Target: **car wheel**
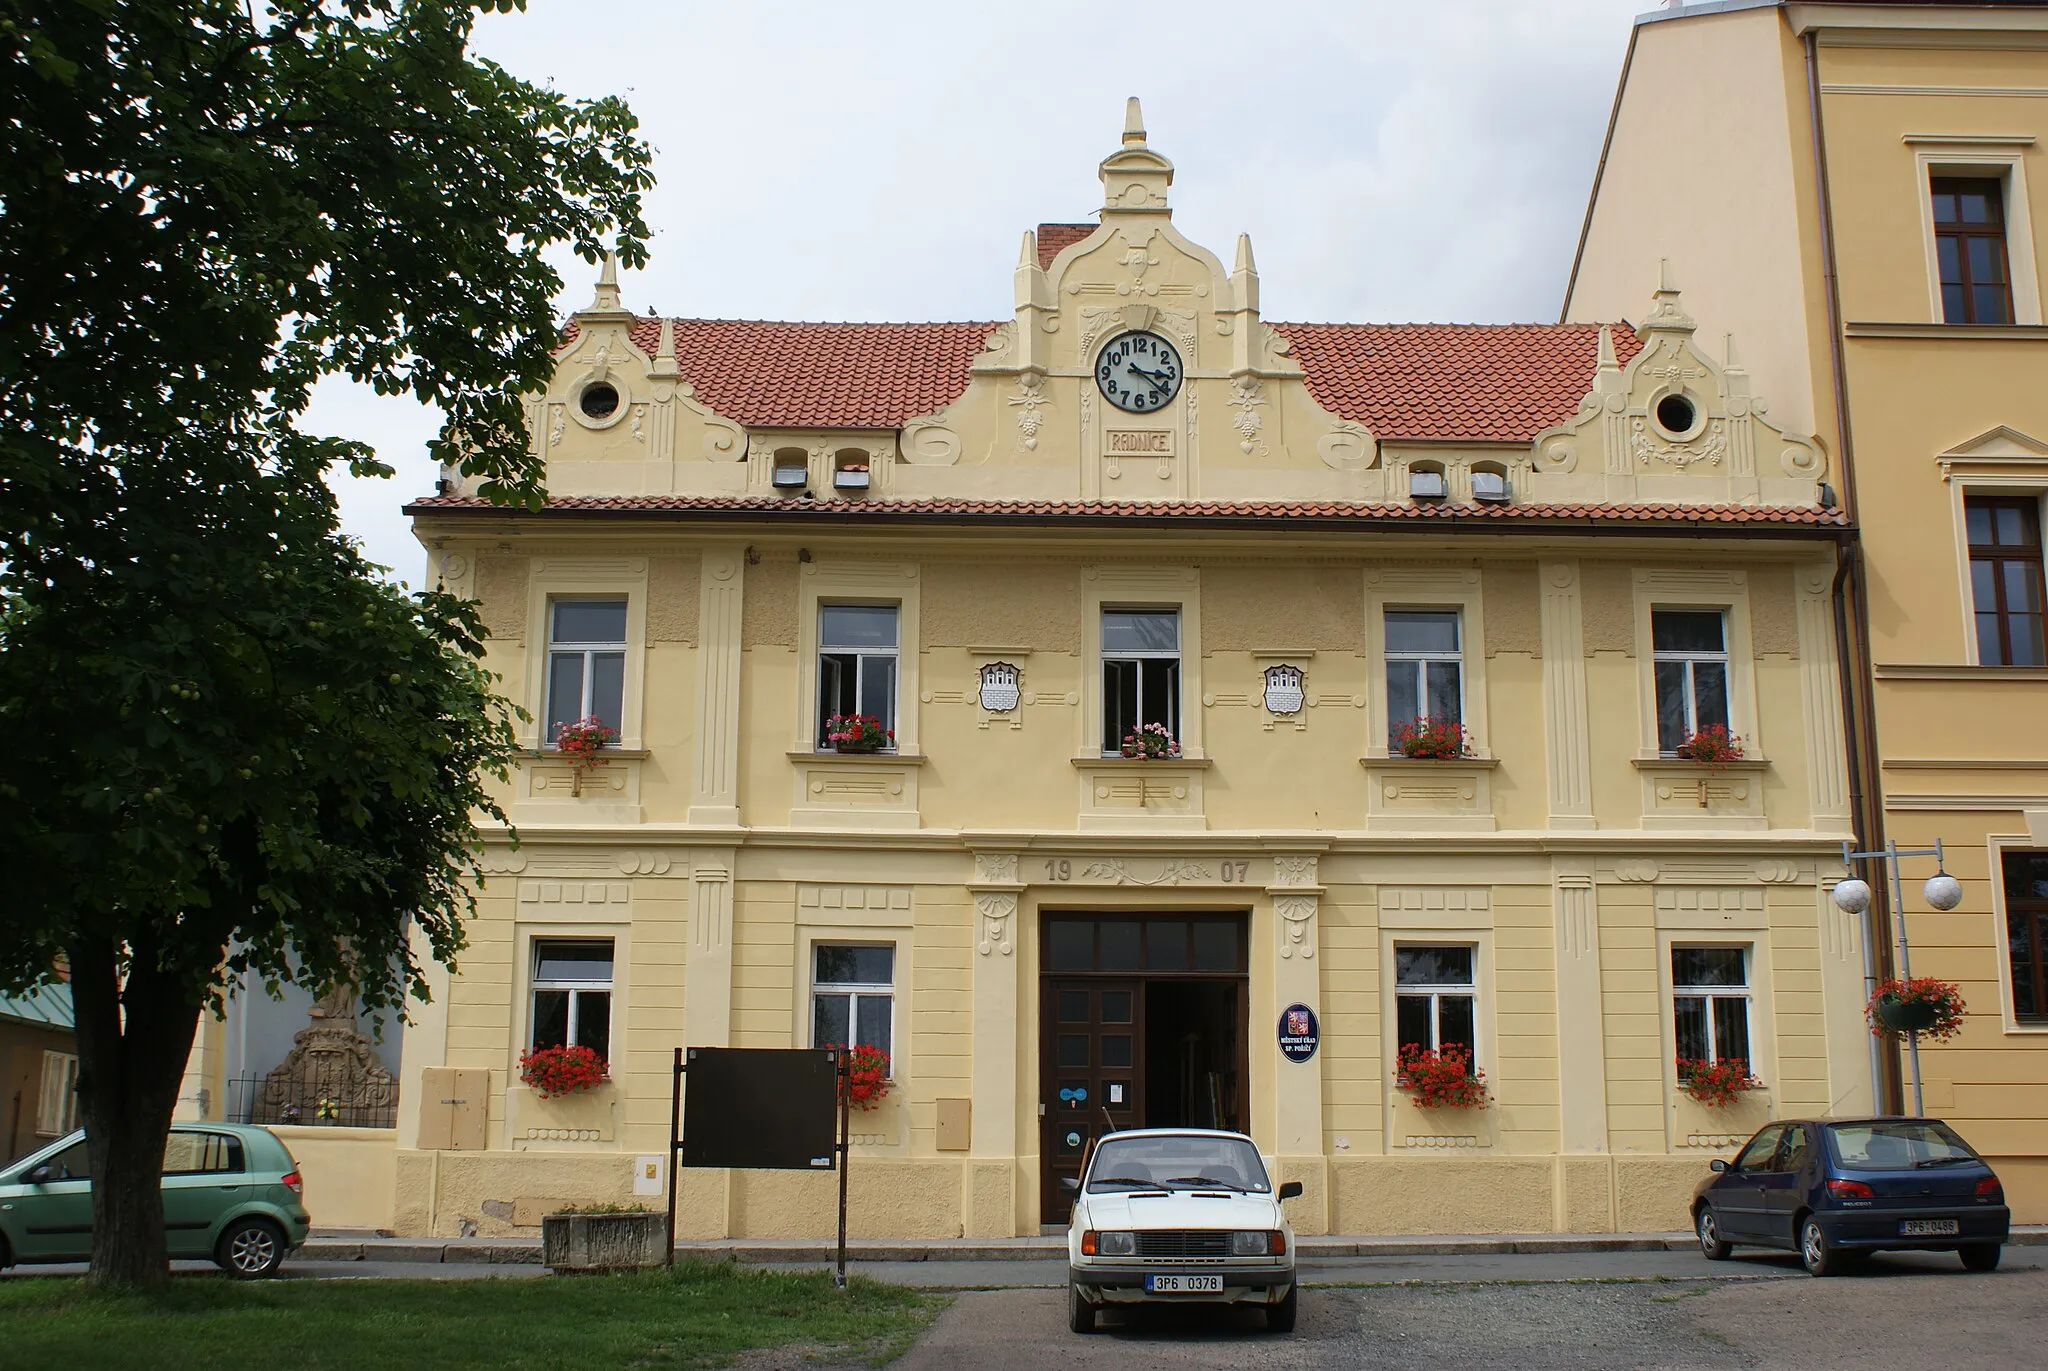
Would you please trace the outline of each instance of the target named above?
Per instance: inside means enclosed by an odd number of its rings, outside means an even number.
[[[1068,1294],[1068,1313],[1070,1330],[1077,1334],[1090,1334],[1095,1331],[1097,1310],[1084,1297],[1078,1284],[1070,1282]]]
[[[2002,1253],[2002,1246],[1998,1244],[1973,1244],[1959,1248],[1959,1255],[1965,1269],[1974,1272],[1986,1272],[1995,1270],[1999,1265]]]
[[[1734,1245],[1721,1237],[1716,1214],[1711,1205],[1702,1205],[1696,1216],[1696,1233],[1702,1253],[1706,1259],[1713,1261],[1724,1261],[1729,1259]]]
[[[266,1220],[251,1218],[237,1221],[229,1226],[218,1242],[215,1257],[217,1265],[238,1279],[258,1279],[273,1276],[282,1264],[287,1248],[285,1236],[274,1224]]]
[[[1268,1330],[1275,1333],[1291,1333],[1296,1325],[1298,1305],[1298,1285],[1293,1285],[1281,1302],[1268,1304],[1266,1314]]]
[[[1808,1217],[1803,1221],[1800,1231],[1800,1254],[1803,1264],[1810,1275],[1817,1277],[1826,1277],[1840,1274],[1845,1264],[1841,1253],[1835,1247],[1816,1218]]]

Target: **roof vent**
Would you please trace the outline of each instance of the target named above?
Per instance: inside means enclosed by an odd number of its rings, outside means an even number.
[[[1471,475],[1471,489],[1474,500],[1483,503],[1507,503],[1510,499],[1510,491],[1507,479],[1502,473],[1480,470],[1475,470]]]
[[[1441,471],[1416,469],[1409,472],[1410,496],[1417,500],[1441,500],[1447,496],[1446,478]]]

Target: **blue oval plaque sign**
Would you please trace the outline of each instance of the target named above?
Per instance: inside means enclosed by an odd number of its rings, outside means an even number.
[[[1288,1006],[1283,1012],[1278,1023],[1278,1045],[1283,1056],[1291,1062],[1304,1063],[1314,1058],[1319,1046],[1319,1024],[1314,1009],[1299,1003]]]

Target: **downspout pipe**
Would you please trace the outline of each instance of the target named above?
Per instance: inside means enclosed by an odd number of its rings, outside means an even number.
[[[1832,591],[1854,841],[1858,851],[1874,851],[1885,832],[1868,625],[1867,575],[1861,547],[1853,440],[1835,238],[1822,109],[1816,30],[1810,28],[1803,36],[1811,150],[1823,278],[1842,505],[1848,524],[1836,544],[1837,568]],[[1888,882],[1874,880],[1866,940],[1866,990],[1874,990],[1874,978],[1892,974],[1892,910]],[[1882,1050],[1872,1036],[1873,1107],[1885,1113],[1903,1110],[1903,1084],[1896,1055]]]

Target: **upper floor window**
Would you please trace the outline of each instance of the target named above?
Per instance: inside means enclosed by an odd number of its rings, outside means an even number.
[[[1127,737],[1147,725],[1158,725],[1178,740],[1180,728],[1180,627],[1178,610],[1104,610],[1102,616],[1103,700],[1103,754],[1119,755]]]
[[[1398,748],[1402,729],[1414,726],[1419,721],[1463,723],[1462,666],[1460,614],[1455,610],[1388,610],[1385,615],[1385,644],[1389,746]]]
[[[529,1045],[534,1049],[575,1045],[587,1047],[608,1060],[614,971],[614,945],[611,939],[545,939],[534,943]]]
[[[622,734],[622,702],[626,649],[626,601],[622,599],[557,599],[550,606],[545,742],[553,743],[561,727],[592,716]]]
[[[820,604],[817,747],[831,749],[828,724],[833,718],[864,716],[876,720],[884,733],[892,737],[896,726],[896,692],[898,669],[900,611],[896,605]]]
[[[1440,1052],[1449,1047],[1461,1050],[1469,1064],[1476,1062],[1476,948],[1470,945],[1400,946],[1395,951],[1398,1050],[1413,1046]]]
[[[1944,322],[1962,324],[2009,324],[2014,320],[2002,186],[1997,178],[1933,177],[1930,186]]]
[[[1750,1064],[1749,997],[1746,948],[1739,946],[1673,947],[1672,952],[1673,1005],[1676,1052],[1683,1073],[1692,1062],[1711,1063],[1734,1059]]]
[[[2048,851],[2007,851],[2002,861],[2015,1018],[2037,1022],[2048,1021]]]
[[[2044,652],[2043,555],[2038,501],[2034,498],[1965,498],[1965,508],[1979,665],[2028,666],[2048,665]]]
[[[1711,725],[1730,727],[1728,680],[1729,669],[1724,612],[1713,609],[1654,609],[1651,614],[1654,683],[1660,753],[1672,754],[1686,738]]]

